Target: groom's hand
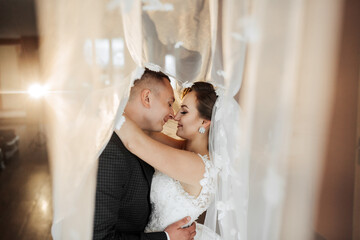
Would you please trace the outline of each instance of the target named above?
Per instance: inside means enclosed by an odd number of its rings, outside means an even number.
[[[182,228],[182,226],[186,225],[191,219],[190,217],[186,217],[168,226],[165,230],[165,231],[169,234],[170,240],[189,240],[193,239],[196,234],[196,226],[195,222],[190,226],[186,228]]]

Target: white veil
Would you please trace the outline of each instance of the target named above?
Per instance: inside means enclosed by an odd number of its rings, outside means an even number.
[[[207,211],[204,225],[218,234],[221,239],[247,239],[247,228],[248,196],[249,158],[241,141],[243,134],[241,120],[241,113],[239,104],[235,101],[233,97],[226,97],[220,95],[214,107],[209,138],[209,150],[211,158],[214,163],[216,170],[218,170],[217,187],[214,201]],[[207,234],[207,239],[218,239],[217,235]]]

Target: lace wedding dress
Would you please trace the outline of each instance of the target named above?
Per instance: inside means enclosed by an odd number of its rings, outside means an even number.
[[[179,181],[176,180],[156,170],[153,176],[151,188],[150,198],[152,206],[152,212],[147,227],[145,228],[145,232],[151,232],[164,231],[165,228],[171,224],[187,216],[191,216],[191,221],[189,225],[193,222],[208,208],[214,197],[215,191],[215,179],[217,172],[214,166],[207,156],[203,156],[199,154],[205,165],[205,170],[204,177],[200,182],[202,189],[199,195],[196,197],[190,195],[184,190]],[[213,231],[200,224],[196,224],[196,229],[197,233],[194,239],[218,239]]]

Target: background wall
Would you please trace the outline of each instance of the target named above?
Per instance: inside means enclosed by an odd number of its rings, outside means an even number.
[[[36,15],[35,10],[35,0],[0,0],[0,38],[17,38],[23,36],[33,36],[37,35]]]
[[[13,91],[27,91],[28,87],[35,82],[40,82],[39,73],[39,65],[38,36],[36,16],[35,0],[0,0],[0,91],[4,92]],[[7,122],[17,120],[23,121],[25,119],[34,122],[39,113],[39,101],[36,102],[26,94],[2,94],[0,97],[0,122]]]
[[[39,115],[39,109],[40,103],[39,99],[31,99],[27,93],[28,87],[35,83],[41,83],[39,61],[38,37],[21,37],[21,38],[11,39],[0,39],[0,89],[1,93],[0,98],[0,118],[2,121],[6,119],[12,120],[19,119],[26,117],[28,121],[35,122]]]
[[[19,54],[20,46],[16,44],[10,45],[0,45],[0,87],[1,91],[19,90],[19,86],[21,85],[21,77],[19,69],[19,60],[18,56]],[[9,94],[1,94],[1,109],[22,109],[23,105],[18,100],[19,95]]]
[[[357,143],[356,135],[357,123],[359,78],[360,62],[360,1],[352,0],[347,0],[345,4],[343,22],[343,32],[339,54],[338,73],[337,82],[335,92],[335,101],[333,111],[333,115],[328,144],[328,149],[324,167],[316,222],[316,231],[326,239],[360,239],[359,235],[352,237],[353,231],[360,228],[353,220],[354,208],[355,172],[356,147]]]

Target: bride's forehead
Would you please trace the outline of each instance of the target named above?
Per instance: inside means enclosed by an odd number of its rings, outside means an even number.
[[[195,104],[196,102],[196,96],[195,92],[192,91],[192,92],[187,93],[183,99],[182,100],[183,105],[184,103],[189,104]]]

